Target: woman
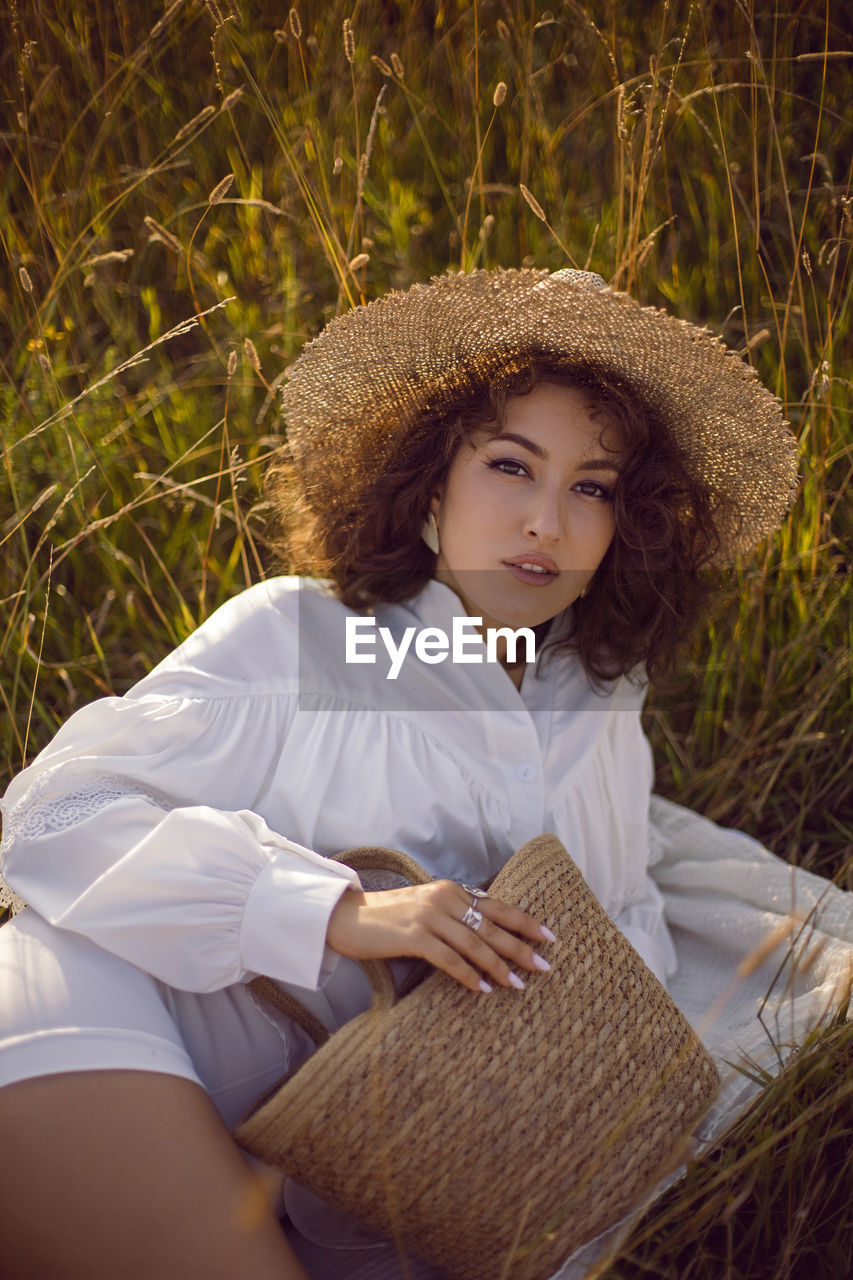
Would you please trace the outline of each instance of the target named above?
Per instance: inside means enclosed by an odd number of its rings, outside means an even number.
[[[388,297],[332,323],[295,363],[283,399],[295,469],[277,474],[280,506],[290,514],[290,558],[331,580],[273,579],[232,600],[127,695],[82,708],[10,788],[4,801],[3,874],[31,907],[0,932],[0,1052],[3,1236],[9,1276],[302,1277],[303,1271],[227,1132],[249,1104],[311,1049],[305,1036],[246,989],[255,973],[272,976],[334,1029],[370,1003],[357,958],[424,957],[485,1000],[497,985],[520,990],[548,968],[549,938],[536,920],[486,897],[478,915],[463,885],[487,881],[526,839],[548,828],[559,835],[609,914],[694,1018],[723,990],[750,936],[713,967],[702,930],[720,873],[693,894],[681,860],[705,842],[714,857],[760,865],[777,905],[787,870],[749,842],[659,804],[650,824],[651,758],[639,721],[646,675],[667,667],[708,593],[702,571],[748,550],[780,521],[794,493],[794,448],[775,401],[736,358],[704,333],[635,303],[581,272],[510,271],[450,277]],[[355,1243],[311,1197],[288,1185],[289,1239],[313,1276],[392,1274],[381,1248],[358,1265],[322,1245]],[[359,844],[393,845],[415,856],[439,883],[374,891],[329,856]],[[832,941],[797,992],[797,1028],[834,987],[844,947]],[[754,1016],[751,989],[706,1032],[721,1059]],[[834,933],[853,938],[846,895],[836,894]],[[506,629],[532,634],[536,655],[514,653]],[[758,942],[772,921],[762,905],[747,922]],[[824,891],[814,877],[801,877],[798,899]],[[698,929],[674,946],[669,920]],[[648,872],[657,857],[668,899]],[[729,893],[740,932],[744,902]]]

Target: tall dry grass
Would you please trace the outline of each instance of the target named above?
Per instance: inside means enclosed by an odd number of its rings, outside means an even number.
[[[850,737],[851,359],[851,40],[841,8],[806,0],[793,7],[715,0],[537,4],[524,0],[340,4],[285,9],[255,0],[174,0],[153,20],[147,5],[6,2],[1,66],[3,111],[0,441],[6,483],[0,495],[0,642],[3,775],[7,780],[81,702],[127,688],[226,597],[272,569],[264,539],[263,466],[280,441],[275,389],[293,354],[334,312],[446,269],[525,264],[589,267],[643,299],[710,325],[750,361],[781,399],[801,443],[802,492],[793,516],[772,544],[735,575],[712,623],[686,657],[682,682],[652,695],[646,717],[658,761],[658,789],[720,821],[748,830],[785,857],[849,883],[853,825]],[[750,1164],[720,1165],[709,1201],[727,1241]],[[796,1230],[755,1174],[759,1209],[797,1250]],[[815,1052],[818,1074],[849,1060],[849,1040],[841,1030]],[[850,1099],[830,1092],[829,1122],[845,1132]],[[811,1117],[800,1086],[783,1086],[781,1104]],[[725,1274],[789,1274],[755,1269],[753,1244]]]

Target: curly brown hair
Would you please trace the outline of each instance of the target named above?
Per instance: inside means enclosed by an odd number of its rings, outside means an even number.
[[[420,538],[432,494],[439,490],[461,443],[482,430],[501,433],[508,399],[529,393],[540,381],[587,389],[619,430],[623,459],[612,499],[616,533],[584,596],[572,604],[567,635],[549,647],[573,651],[596,686],[622,675],[646,674],[656,680],[674,667],[678,651],[700,621],[719,582],[709,566],[719,546],[715,518],[723,500],[691,476],[674,441],[631,388],[585,368],[566,369],[538,360],[476,402],[459,403],[423,417],[367,483],[356,506],[316,512],[304,499],[293,464],[283,458],[270,468],[267,490],[279,520],[280,535],[273,544],[288,572],[318,574],[330,578],[343,604],[362,611],[381,601],[398,602],[414,597],[434,574],[435,557]]]

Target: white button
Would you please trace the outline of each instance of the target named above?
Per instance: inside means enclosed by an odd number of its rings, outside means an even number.
[[[516,777],[521,781],[531,781],[536,775],[537,771],[535,766],[530,763],[524,763],[518,765],[516,769]]]

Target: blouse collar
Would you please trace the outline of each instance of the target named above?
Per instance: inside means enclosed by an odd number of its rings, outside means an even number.
[[[438,627],[447,634],[451,634],[454,617],[466,616],[464,605],[455,591],[447,585],[431,578],[419,593],[404,606],[423,626]],[[499,680],[499,687],[511,704],[516,704],[519,697],[528,710],[537,710],[548,705],[553,695],[554,663],[548,660],[543,661],[544,646],[539,646],[535,668],[526,672],[519,691],[506,673],[496,670],[491,678]],[[566,610],[553,620],[548,635],[548,641],[563,638],[568,632],[571,622],[570,610]],[[474,666],[474,672],[481,669]]]

